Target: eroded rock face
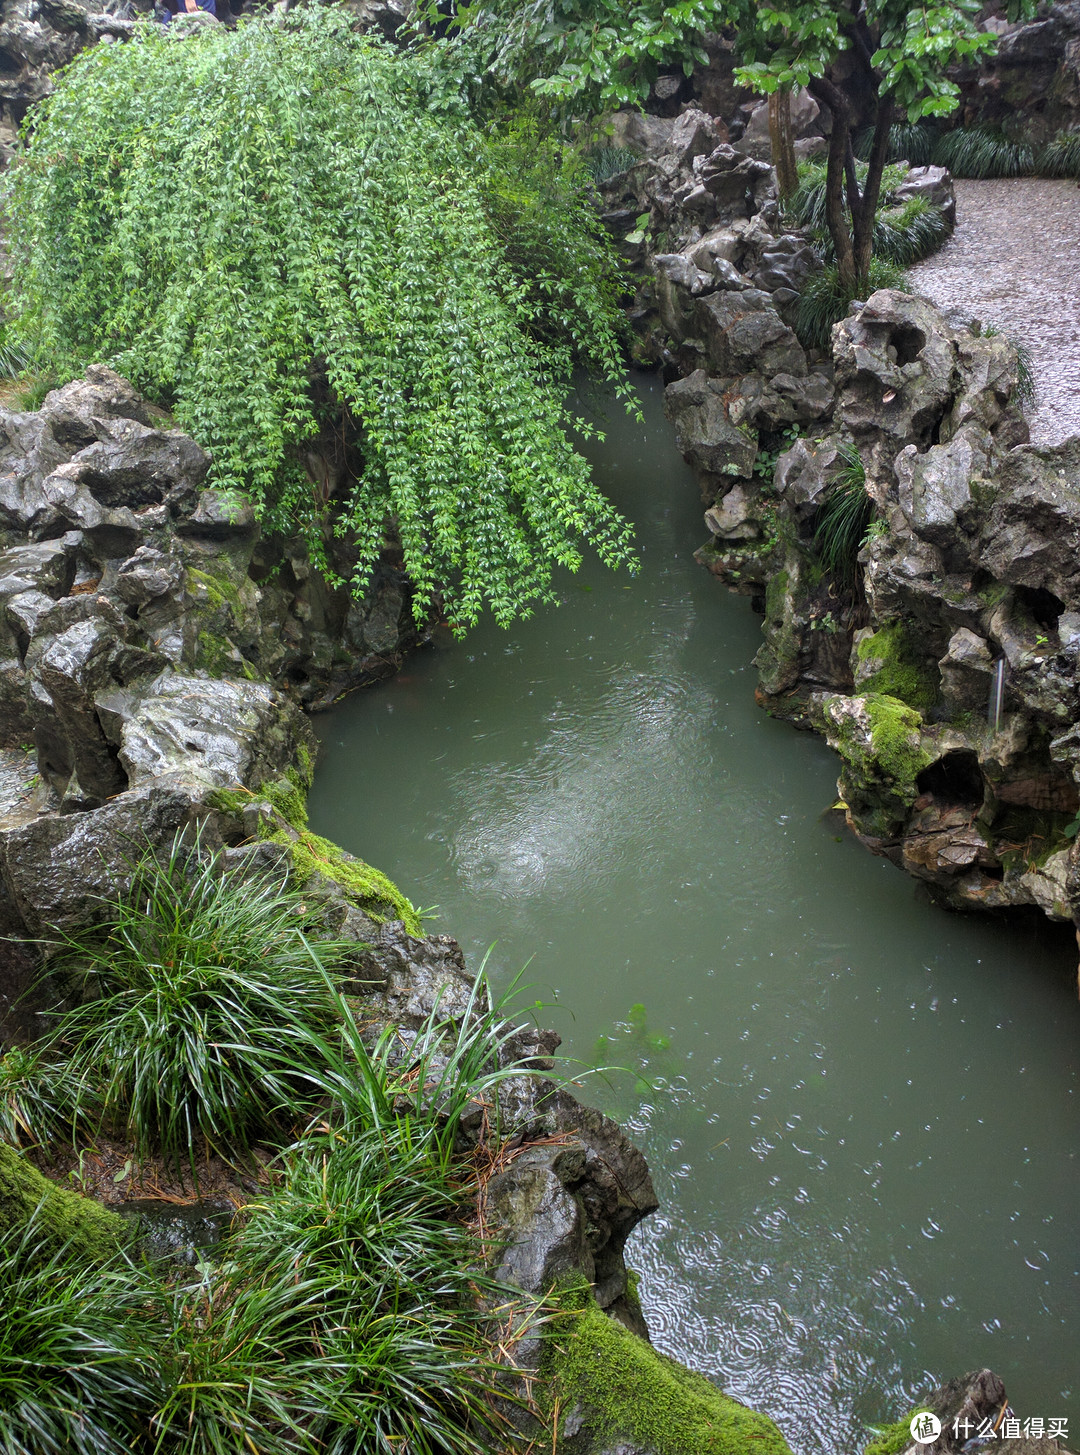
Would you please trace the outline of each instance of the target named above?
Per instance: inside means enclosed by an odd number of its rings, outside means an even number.
[[[6,934],[39,937],[51,927],[72,928],[93,915],[101,895],[120,887],[139,842],[161,847],[181,826],[206,816],[206,801],[216,788],[258,788],[313,751],[314,741],[299,704],[324,699],[394,668],[416,635],[405,578],[389,556],[369,597],[361,602],[327,588],[299,542],[262,539],[249,503],[227,500],[207,484],[210,457],[110,369],[92,367],[85,377],[51,393],[37,413],[0,412],[0,749],[12,754],[32,744],[39,783],[33,792],[0,804],[0,921]]]

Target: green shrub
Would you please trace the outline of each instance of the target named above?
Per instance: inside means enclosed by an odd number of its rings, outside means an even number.
[[[272,877],[227,875],[213,856],[178,838],[167,857],[151,852],[136,866],[133,890],[108,903],[105,927],[66,942],[59,966],[76,976],[85,999],[59,1019],[53,1042],[70,1050],[72,1074],[100,1097],[104,1117],[120,1127],[142,1155],[160,1151],[174,1164],[192,1163],[205,1144],[226,1156],[243,1156],[253,1140],[279,1122],[299,1115],[312,1096],[312,1035],[328,1028],[335,1014],[328,978],[352,947],[306,937],[301,898]]]
[[[54,1247],[51,1232],[34,1217],[27,1223],[0,1226],[0,1446],[7,1455],[126,1455],[146,1430],[159,1393],[153,1361],[141,1333],[141,1300],[124,1265],[95,1269],[81,1260],[72,1245]]]
[[[826,267],[808,280],[800,297],[794,330],[805,347],[814,347],[826,352],[830,351],[832,327],[846,316],[852,303],[859,295],[864,299],[878,289],[888,288],[912,291],[903,271],[892,263],[874,257],[871,262],[867,284],[858,292],[846,289],[841,285],[835,264]]]
[[[1036,152],[1030,144],[1010,140],[998,129],[987,126],[957,127],[943,134],[934,145],[933,160],[936,165],[946,166],[955,177],[978,179],[1015,177],[1033,174],[1036,170]]]
[[[388,516],[395,519],[421,619],[441,592],[452,622],[466,626],[488,608],[504,624],[540,601],[554,601],[553,569],[578,567],[584,542],[612,566],[630,561],[630,527],[609,506],[568,437],[568,381],[581,364],[629,400],[618,344],[619,263],[595,210],[588,171],[527,121],[483,134],[448,97],[429,105],[438,83],[429,60],[355,33],[347,12],[315,6],[173,40],[157,26],[141,27],[128,45],[88,48],[58,79],[15,166],[9,203],[19,326],[52,368],[70,377],[92,359],[106,360],[173,410],[176,421],[212,451],[217,486],[249,492],[268,526],[301,530],[323,566],[328,519],[357,540],[354,590],[362,592],[383,546]],[[305,474],[302,454],[317,435],[341,441],[348,467],[338,498],[328,502]]]

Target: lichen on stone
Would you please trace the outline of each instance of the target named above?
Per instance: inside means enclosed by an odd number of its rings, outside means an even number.
[[[583,1417],[589,1443],[603,1440],[605,1448],[626,1439],[652,1448],[660,1455],[790,1455],[790,1448],[773,1421],[723,1393],[707,1379],[678,1364],[599,1310],[586,1281],[568,1281],[557,1294],[558,1312],[553,1321],[544,1356],[544,1403],[551,1422],[559,1421],[554,1449],[570,1451],[585,1447],[569,1432],[565,1416],[575,1411]]]

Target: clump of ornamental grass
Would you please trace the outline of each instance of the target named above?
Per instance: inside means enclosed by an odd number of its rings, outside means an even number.
[[[39,1046],[12,1045],[0,1058],[0,1140],[14,1146],[46,1145],[71,1138],[76,1128],[92,1122],[98,1111],[92,1089],[85,1086],[77,1073],[66,1060],[49,1055]]]
[[[887,162],[893,163],[905,160],[912,166],[922,166],[930,163],[937,132],[933,124],[924,120],[913,123],[898,122],[890,126],[886,158]],[[859,133],[854,144],[855,156],[861,160],[868,161],[873,144],[874,128],[869,126]]]
[[[901,206],[879,210],[875,220],[873,234],[873,254],[880,260],[902,267],[909,266],[929,256],[939,249],[951,235],[952,227],[942,210],[934,205],[925,197],[916,196],[907,199]]]
[[[831,264],[809,278],[800,296],[794,329],[805,347],[814,347],[826,352],[830,351],[832,327],[848,314],[852,302],[859,298],[864,300],[879,289],[887,288],[910,292],[911,288],[904,272],[897,265],[878,258],[872,258],[867,278],[862,286],[854,290],[841,284],[837,267]]]
[[[152,1346],[145,1336],[147,1322],[143,1296],[126,1262],[98,1268],[86,1264],[71,1245],[55,1249],[34,1216],[25,1224],[0,1228],[0,1446],[7,1455],[128,1455],[147,1430],[160,1393]]]
[[[585,163],[596,185],[600,186],[634,166],[640,160],[637,154],[625,148],[605,146],[595,148],[584,155]]]
[[[159,1154],[178,1169],[209,1148],[230,1159],[242,1158],[255,1140],[303,1117],[316,1090],[317,1036],[329,1029],[337,1012],[330,982],[354,946],[307,936],[303,899],[275,876],[225,874],[218,858],[179,836],[165,855],[150,851],[134,868],[133,887],[106,904],[102,927],[65,940],[56,968],[73,978],[82,1002],[59,1016],[49,1055],[63,1050],[79,1087],[76,1110],[87,1115],[96,1098],[105,1122],[128,1138],[139,1155]]]
[[[1038,169],[1041,175],[1049,177],[1080,177],[1080,131],[1068,132],[1061,131],[1043,147],[1038,158]]]
[[[1037,170],[1036,150],[1029,144],[1012,140],[997,128],[981,125],[969,127],[958,127],[943,134],[934,145],[933,160],[936,165],[945,166],[955,177],[975,179],[1007,178],[1031,175]]]
[[[827,571],[849,588],[856,584],[858,573],[857,557],[866,537],[873,511],[873,502],[865,490],[865,466],[855,446],[846,442],[840,446],[840,467],[816,515],[813,539],[815,550],[821,563]]]
[[[493,1401],[498,1368],[492,1356],[488,1322],[494,1309],[517,1297],[482,1274],[482,1247],[463,1219],[479,1191],[462,1130],[468,1112],[494,1113],[500,1084],[524,1071],[507,1052],[513,1030],[479,978],[466,1004],[450,1019],[437,1006],[415,1033],[389,1028],[371,1042],[342,997],[337,1031],[319,1044],[326,1105],[278,1161],[275,1181],[231,1240],[225,1261],[198,1283],[165,1292],[169,1313],[167,1393],[153,1424],[165,1447],[196,1455],[234,1455],[253,1446],[268,1455],[318,1451],[322,1455],[480,1455],[505,1447],[506,1431]]]

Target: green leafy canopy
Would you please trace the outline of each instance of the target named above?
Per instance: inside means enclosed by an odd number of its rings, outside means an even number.
[[[553,596],[553,568],[577,568],[586,542],[611,566],[630,562],[629,528],[598,490],[566,430],[584,427],[565,404],[572,370],[583,365],[627,398],[618,345],[619,268],[592,206],[587,174],[527,126],[484,134],[440,88],[429,56],[400,53],[351,29],[348,14],[316,8],[177,38],[147,23],[130,43],[85,51],[33,115],[33,129],[9,184],[19,328],[53,369],[75,373],[91,360],[105,360],[174,410],[176,421],[212,450],[216,486],[248,493],[270,528],[304,529],[317,560],[326,564],[329,525],[357,542],[353,588],[361,592],[395,521],[421,617],[439,591],[455,624],[472,624],[487,606],[502,624]],[[315,468],[310,456],[333,459],[332,480]]]

